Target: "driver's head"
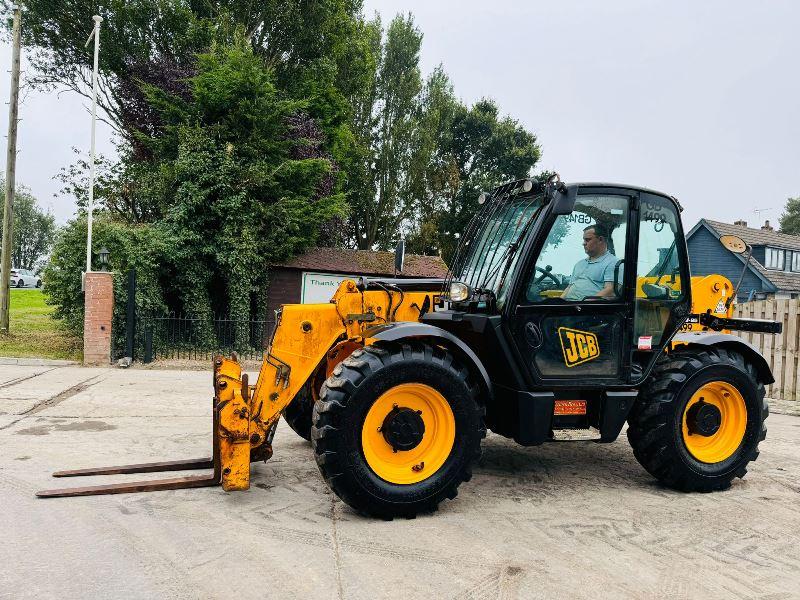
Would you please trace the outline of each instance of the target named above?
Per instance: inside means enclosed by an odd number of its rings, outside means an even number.
[[[596,223],[585,228],[583,232],[583,246],[586,253],[591,259],[602,255],[607,251],[608,246],[607,242],[608,238],[608,232],[606,228]]]

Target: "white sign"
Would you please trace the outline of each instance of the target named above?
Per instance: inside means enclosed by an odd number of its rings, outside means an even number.
[[[314,303],[328,303],[338,288],[342,281],[349,279],[357,279],[356,275],[330,274],[310,272],[302,272],[301,303],[305,304]]]

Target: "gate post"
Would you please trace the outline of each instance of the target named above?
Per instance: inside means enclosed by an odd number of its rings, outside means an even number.
[[[112,324],[114,299],[113,286],[113,274],[109,272],[100,272],[94,271],[85,273],[85,289],[84,344],[84,365],[110,365],[111,359]]]
[[[126,312],[126,335],[125,356],[133,360],[135,359],[135,333],[136,329],[135,325],[136,315],[135,303],[136,287],[136,273],[135,269],[130,269],[128,273],[127,299]]]

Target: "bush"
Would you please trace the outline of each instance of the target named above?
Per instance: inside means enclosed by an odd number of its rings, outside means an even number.
[[[98,269],[96,251],[105,246],[109,251],[109,270],[114,272],[114,312],[112,328],[115,346],[124,339],[127,296],[127,274],[130,269],[135,269],[137,273],[136,310],[165,312],[167,308],[162,292],[164,281],[168,281],[170,274],[165,270],[163,258],[167,244],[163,232],[155,225],[135,225],[113,222],[105,215],[100,215],[93,221],[93,269]],[[44,289],[47,303],[56,306],[53,315],[62,321],[72,333],[82,337],[84,318],[84,295],[81,289],[81,273],[85,271],[87,224],[86,218],[82,217],[68,223],[59,231],[50,260],[43,271]]]

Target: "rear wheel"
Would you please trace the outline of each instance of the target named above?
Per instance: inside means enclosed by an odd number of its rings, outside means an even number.
[[[410,516],[435,509],[444,498],[455,498],[459,484],[471,478],[471,462],[480,455],[480,443],[485,434],[483,408],[479,405],[477,388],[470,383],[469,372],[442,349],[418,343],[359,349],[337,367],[322,388],[320,399],[314,406],[312,437],[316,460],[325,479],[339,497],[356,510],[379,517]]]
[[[709,348],[700,350],[685,350],[666,357],[656,368],[629,417],[628,437],[637,459],[646,470],[667,486],[684,491],[714,491],[728,488],[734,478],[745,476],[748,463],[758,458],[758,443],[766,437],[765,419],[768,415],[764,386],[758,379],[756,370],[741,354],[719,348]]]

